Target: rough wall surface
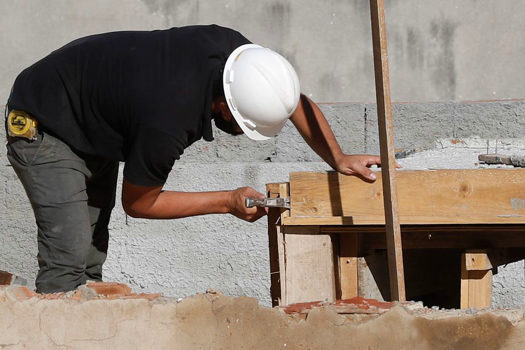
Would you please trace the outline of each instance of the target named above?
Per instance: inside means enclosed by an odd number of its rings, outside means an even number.
[[[371,350],[392,349],[460,349],[467,350],[522,349],[525,336],[524,310],[492,311],[488,310],[477,312],[439,311],[397,305],[381,314],[337,314],[330,306],[312,309],[306,317],[285,314],[284,310],[261,307],[255,299],[245,297],[235,298],[214,294],[201,294],[178,301],[167,298],[159,298],[148,300],[144,298],[122,299],[93,298],[85,300],[76,300],[72,298],[46,299],[18,295],[14,287],[0,289],[0,348],[5,349],[241,349],[363,349]]]
[[[235,28],[245,34],[250,40],[275,49],[284,54],[297,68],[304,92],[317,101],[374,101],[373,68],[369,6],[365,0],[340,1],[334,0],[320,2],[312,0],[294,1],[221,0],[211,1],[167,0],[99,0],[85,1],[49,0],[44,2],[35,0],[16,1],[0,0],[0,11],[3,15],[0,42],[0,101],[5,101],[12,81],[21,70],[60,46],[76,38],[95,33],[120,30],[147,30],[194,24],[215,23]],[[522,38],[525,32],[525,2],[520,0],[494,1],[457,1],[385,0],[393,101],[435,101],[525,98],[525,42]]]
[[[109,256],[104,268],[105,279],[129,284],[137,292],[160,292],[168,296],[184,297],[213,287],[229,295],[245,295],[258,298],[263,305],[270,305],[268,247],[265,218],[253,224],[243,222],[229,215],[214,215],[167,221],[151,221],[126,218],[118,200],[110,225],[110,239]],[[500,152],[525,152],[525,102],[521,101],[483,103],[455,103],[399,104],[394,106],[396,147],[423,150],[399,161],[406,169],[443,168],[476,168],[477,153],[494,152],[497,144]],[[263,192],[267,182],[288,182],[288,174],[293,171],[320,171],[329,169],[304,143],[293,127],[287,126],[277,139],[259,143],[253,142],[242,136],[232,137],[216,131],[216,140],[210,143],[199,140],[176,163],[165,188],[188,191],[231,189],[241,186],[251,186]],[[36,253],[36,231],[32,211],[20,184],[2,151],[0,155],[0,270],[6,270],[33,282],[37,272]],[[353,153],[377,151],[377,129],[372,105],[360,104],[331,104],[321,106],[345,151]],[[494,279],[494,305],[507,307],[523,305],[525,296],[523,261],[502,267]],[[4,130],[0,128],[0,137],[4,141]]]

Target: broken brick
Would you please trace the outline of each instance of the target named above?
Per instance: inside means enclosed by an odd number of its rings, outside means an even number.
[[[13,275],[12,274],[5,271],[0,270],[0,285],[9,285],[11,284],[13,279]]]
[[[103,295],[108,298],[114,298],[127,296],[131,295],[131,288],[124,284],[113,282],[88,282],[86,286],[92,289],[98,294]]]
[[[8,287],[8,292],[18,300],[21,301],[27,300],[32,298],[35,297],[39,296],[37,293],[24,286],[21,286],[16,285]]]

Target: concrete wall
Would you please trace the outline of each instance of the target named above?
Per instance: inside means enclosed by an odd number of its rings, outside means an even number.
[[[214,215],[167,221],[154,221],[126,218],[118,202],[111,221],[109,256],[104,271],[106,280],[117,281],[131,285],[136,292],[160,292],[170,296],[187,296],[213,287],[229,295],[246,295],[257,298],[265,305],[270,305],[267,226],[264,218],[251,225],[228,215]],[[494,151],[495,139],[499,140],[499,150],[525,152],[525,101],[514,102],[402,104],[394,105],[396,147],[431,149],[439,145],[437,152],[447,151],[447,145],[439,140],[454,139],[452,153],[446,153],[439,159],[424,157],[412,157],[399,161],[408,168],[471,168],[477,160],[476,152],[484,152],[488,141],[490,152]],[[293,171],[329,169],[304,143],[294,128],[288,125],[276,139],[255,143],[243,136],[234,137],[217,132],[215,142],[198,141],[176,163],[165,188],[186,191],[196,191],[229,189],[241,186],[251,186],[263,192],[266,183],[288,181],[288,174]],[[21,186],[2,151],[0,157],[0,269],[12,272],[33,282],[37,270],[36,255],[36,233],[32,211]],[[377,152],[377,130],[374,106],[370,104],[330,104],[321,106],[344,151],[354,153]],[[494,304],[498,306],[519,306],[525,302],[525,285],[523,273],[523,261],[500,269],[494,280]],[[470,152],[468,157],[457,153],[458,150]]]
[[[253,41],[280,51],[297,67],[303,91],[317,101],[374,101],[374,91],[369,8],[367,0],[339,1],[227,0],[206,1],[192,0],[102,0],[80,1],[56,0],[39,1],[33,0],[0,0],[0,11],[2,15],[0,43],[0,101],[5,101],[11,84],[19,71],[56,48],[80,36],[107,31],[138,29],[146,30],[191,24],[215,23],[232,27],[240,31]],[[385,0],[388,32],[392,96],[394,101],[480,100],[525,97],[525,22],[523,18],[525,2],[520,0],[492,1],[467,0],[459,1]]]

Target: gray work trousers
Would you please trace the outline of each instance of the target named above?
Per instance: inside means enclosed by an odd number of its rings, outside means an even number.
[[[77,155],[69,146],[60,140],[46,133],[40,133],[35,141],[19,138],[8,137],[7,156],[24,187],[33,209],[38,229],[38,257],[39,270],[36,280],[36,290],[40,293],[48,293],[72,290],[89,280],[102,280],[102,266],[106,258],[108,243],[108,227],[111,211],[115,203],[116,184],[118,172],[118,161]]]

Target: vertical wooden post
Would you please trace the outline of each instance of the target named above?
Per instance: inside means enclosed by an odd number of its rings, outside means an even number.
[[[469,308],[486,308],[491,306],[492,282],[492,265],[485,251],[467,251],[461,255],[461,287],[460,306],[462,309]]]
[[[339,234],[338,274],[340,294],[340,299],[347,299],[359,296],[358,295],[358,233],[348,233],[344,234]]]
[[[286,305],[286,277],[285,254],[285,246],[284,235],[282,228],[281,218],[289,216],[289,210],[277,208],[269,208],[268,219],[269,250],[270,270],[270,277],[271,285],[270,289],[272,302],[272,306]],[[275,198],[279,197],[284,198],[289,198],[289,183],[272,183],[266,185],[267,196],[270,198]]]
[[[395,167],[394,144],[390,92],[385,17],[383,0],[370,0],[373,47],[378,121],[380,146],[385,216],[387,248],[390,282],[391,296],[393,300],[405,301],[405,289],[400,225],[398,215],[398,206],[395,182]]]

